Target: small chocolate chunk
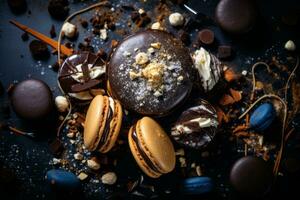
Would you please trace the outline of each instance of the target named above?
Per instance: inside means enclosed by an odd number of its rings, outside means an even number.
[[[50,34],[51,38],[55,38],[56,36],[55,26],[53,25],[52,25],[50,30]]]
[[[214,32],[209,29],[205,29],[201,30],[198,34],[198,39],[202,44],[209,45],[213,43],[214,41]]]
[[[43,42],[38,40],[34,40],[30,43],[29,47],[33,57],[38,60],[44,60],[48,58],[49,58],[49,51],[47,46],[46,43]]]
[[[68,8],[69,3],[68,0],[50,0],[48,6],[48,11],[52,17],[56,19],[61,20],[65,19],[68,15],[69,11],[69,6]]]
[[[87,28],[88,26],[88,22],[85,20],[81,20],[81,25],[83,28]]]
[[[232,49],[231,46],[223,45],[222,45],[218,47],[218,58],[223,59],[225,59],[231,57],[232,53]]]
[[[7,2],[12,12],[16,14],[20,14],[26,11],[27,7],[27,3],[26,0],[7,0]]]
[[[125,10],[134,11],[135,9],[133,5],[129,4],[124,4],[126,5],[122,5],[121,8]]]
[[[28,41],[29,37],[28,33],[24,32],[21,36],[22,40],[24,41]]]
[[[84,43],[79,43],[78,47],[79,49],[79,50],[83,51],[87,51],[93,53],[94,51],[94,50],[93,46],[90,45],[86,42],[82,42]]]
[[[179,30],[178,35],[178,36],[183,43],[187,45],[190,43],[190,38],[189,34],[185,31],[183,30]]]
[[[52,70],[56,72],[59,70],[59,63],[58,62],[54,62],[56,63],[52,64]]]
[[[104,49],[99,49],[99,50],[96,55],[103,59],[104,60],[108,59],[107,58],[107,54]]]
[[[60,156],[64,150],[64,147],[62,143],[59,139],[55,138],[53,141],[49,142],[50,151],[56,156]]]

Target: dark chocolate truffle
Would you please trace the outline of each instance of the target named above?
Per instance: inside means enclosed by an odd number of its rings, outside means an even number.
[[[200,104],[198,106],[192,107],[188,109],[182,113],[177,121],[172,128],[171,133],[175,141],[182,145],[196,149],[200,149],[206,147],[213,139],[216,134],[218,123],[217,115],[216,111],[213,106],[204,100],[200,100]]]
[[[58,80],[59,80],[59,84],[62,89],[66,94],[75,99],[84,101],[92,99],[101,85],[102,80],[103,81],[106,70],[105,64],[100,57],[88,52],[84,52],[82,53],[73,55],[67,58],[62,65],[59,71]]]
[[[216,9],[215,13],[216,19],[221,28],[226,31],[230,33],[236,34],[240,34],[245,33],[251,30],[255,25],[258,15],[258,10],[255,4],[255,1],[251,0],[221,0],[217,6]]]
[[[249,197],[261,197],[267,193],[270,188],[272,181],[273,177],[272,173],[272,169],[267,162],[260,158],[252,156],[246,156],[236,161],[231,170],[230,175],[230,181],[235,190],[244,196]]]
[[[44,60],[48,58],[50,54],[49,53],[48,47],[47,47],[46,43],[43,42],[39,40],[35,40],[31,41],[31,42],[29,46],[31,52],[34,59],[40,60]]]
[[[12,106],[16,113],[21,117],[25,119],[32,120],[37,120],[46,117],[51,111],[53,107],[53,103],[52,94],[47,84],[40,80],[32,79],[28,79],[17,84],[14,88],[11,94],[11,100]]]
[[[69,3],[68,0],[50,0],[48,6],[48,11],[53,18],[57,19],[62,20],[68,16],[69,10],[69,6],[68,8]]]
[[[184,46],[181,41],[175,38],[167,32],[155,30],[147,30],[130,36],[120,43],[111,57],[108,69],[108,78],[112,94],[116,99],[120,100],[121,104],[126,108],[141,114],[148,115],[162,116],[170,113],[173,109],[184,101],[188,97],[191,90],[193,81],[192,72],[192,61],[187,49]]]
[[[27,8],[27,4],[26,0],[7,0],[8,4],[10,8],[13,13],[18,14],[25,12]]]

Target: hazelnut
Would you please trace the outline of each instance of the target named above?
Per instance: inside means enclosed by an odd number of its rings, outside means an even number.
[[[182,26],[184,23],[184,19],[183,15],[177,12],[173,13],[169,16],[169,21],[172,26]]]
[[[288,40],[285,44],[284,47],[286,50],[291,51],[295,51],[296,50],[296,46],[294,42],[292,40]]]
[[[58,111],[61,112],[65,112],[67,111],[69,107],[69,103],[66,97],[62,96],[57,96],[55,99],[55,104],[57,108]]]
[[[100,168],[100,164],[95,161],[94,159],[89,159],[91,160],[87,160],[87,166],[92,169],[95,170],[101,169]]]
[[[62,27],[62,31],[66,37],[70,38],[74,38],[76,36],[77,32],[77,27],[74,25],[68,22],[66,22]]]

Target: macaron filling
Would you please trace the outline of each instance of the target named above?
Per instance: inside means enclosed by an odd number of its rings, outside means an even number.
[[[110,126],[110,122],[112,121],[114,114],[114,103],[112,99],[110,97],[109,100],[109,107],[107,115],[107,118],[104,126],[104,130],[98,145],[96,149],[100,149],[107,141],[110,131],[111,127]]]
[[[133,129],[132,134],[131,136],[139,153],[143,159],[146,163],[149,168],[155,172],[161,174],[161,172],[159,170],[150,159],[142,149],[140,142],[138,140],[136,130],[136,126],[134,126]]]

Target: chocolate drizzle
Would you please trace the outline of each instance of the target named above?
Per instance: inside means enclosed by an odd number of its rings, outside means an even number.
[[[133,127],[132,138],[136,146],[139,153],[146,163],[150,168],[151,169],[157,173],[161,173],[153,163],[143,150],[142,150],[140,142],[138,140],[136,132],[136,126]]]

